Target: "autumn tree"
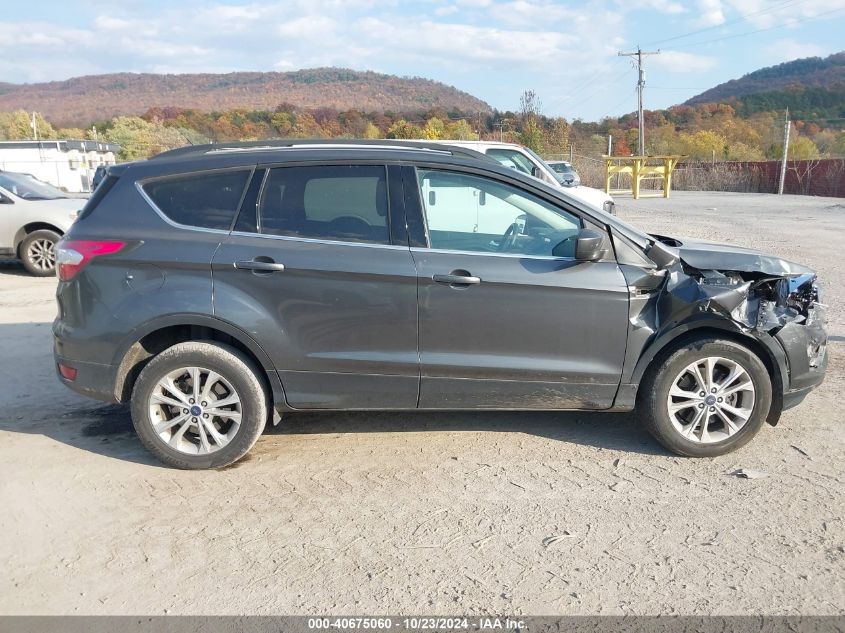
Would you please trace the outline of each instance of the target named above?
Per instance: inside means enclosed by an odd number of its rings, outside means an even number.
[[[23,110],[18,110],[10,113],[0,113],[0,140],[26,140],[33,139],[32,114]],[[56,133],[52,125],[43,118],[42,114],[35,112],[36,127],[39,139],[52,139],[56,138]]]
[[[478,140],[478,136],[472,128],[470,124],[464,119],[449,122],[446,126],[444,134],[444,138],[452,140]]]
[[[519,143],[529,148],[538,153],[543,153],[545,150],[545,140],[543,132],[535,117],[531,117],[523,124],[521,132],[518,135]]]
[[[408,123],[405,119],[400,119],[393,124],[387,131],[387,138],[392,139],[419,139],[422,135],[422,131],[418,126]]]
[[[421,137],[428,140],[436,140],[445,138],[446,126],[440,118],[434,117],[429,118],[422,130]]]

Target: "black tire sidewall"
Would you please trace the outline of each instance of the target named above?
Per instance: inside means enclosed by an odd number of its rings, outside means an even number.
[[[131,403],[133,425],[143,444],[157,457],[166,464],[183,469],[201,469],[218,468],[231,464],[245,455],[254,444],[263,431],[266,422],[268,407],[267,394],[258,376],[256,367],[234,348],[213,342],[192,342],[174,345],[151,360],[141,372],[133,389]],[[230,382],[240,397],[242,416],[240,428],[234,439],[223,448],[207,455],[188,455],[171,448],[155,433],[149,413],[149,398],[156,384],[166,373],[187,366],[194,366],[217,372]]]
[[[671,354],[659,365],[645,385],[644,411],[646,426],[655,438],[668,449],[678,454],[693,457],[712,457],[728,453],[748,443],[763,426],[772,402],[772,390],[771,379],[765,365],[757,355],[747,348],[732,341],[713,339],[693,341]],[[755,403],[750,417],[743,427],[731,437],[716,443],[708,444],[695,443],[681,436],[671,423],[666,405],[669,391],[678,374],[693,361],[710,356],[719,356],[739,363],[750,375],[755,391]]]
[[[28,258],[28,249],[31,242],[37,239],[51,239],[54,249],[56,244],[61,238],[60,234],[47,229],[40,229],[27,235],[21,243],[20,248],[20,258],[24,267],[28,273],[34,276],[45,277],[55,275],[56,271],[55,264],[52,269],[45,271],[35,266]]]

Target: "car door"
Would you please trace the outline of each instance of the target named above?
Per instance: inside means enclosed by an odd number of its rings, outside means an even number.
[[[15,202],[10,194],[0,187],[0,255],[4,251],[8,251],[13,248],[14,233],[18,227],[12,226],[16,223],[13,220],[16,211]]]
[[[258,171],[245,198],[235,229],[213,258],[214,314],[247,330],[269,354],[278,371],[288,404],[295,408],[416,408],[419,384],[417,336],[416,274],[403,223],[391,218],[391,188],[402,194],[400,168],[369,164],[280,166]],[[401,196],[397,205],[401,216]]]
[[[419,273],[419,346],[421,366],[420,408],[606,408],[611,406],[620,381],[626,342],[628,299],[627,285],[610,251],[604,261],[579,262],[574,259],[575,235],[584,227],[605,231],[568,210],[514,184],[484,174],[422,166],[405,170],[405,183],[416,195],[405,196],[410,225],[425,227],[424,243],[411,249]]]

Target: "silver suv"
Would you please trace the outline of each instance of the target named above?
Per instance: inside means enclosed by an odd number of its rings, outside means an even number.
[[[55,275],[55,255],[54,246],[69,229],[85,200],[74,198],[54,187],[27,174],[0,171],[0,256],[19,258],[29,273],[38,276]]]

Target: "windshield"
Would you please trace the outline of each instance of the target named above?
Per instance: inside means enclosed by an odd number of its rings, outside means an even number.
[[[5,172],[0,172],[0,186],[17,196],[25,200],[50,200],[68,198],[68,196],[62,191],[49,184],[39,180],[28,174]]]

